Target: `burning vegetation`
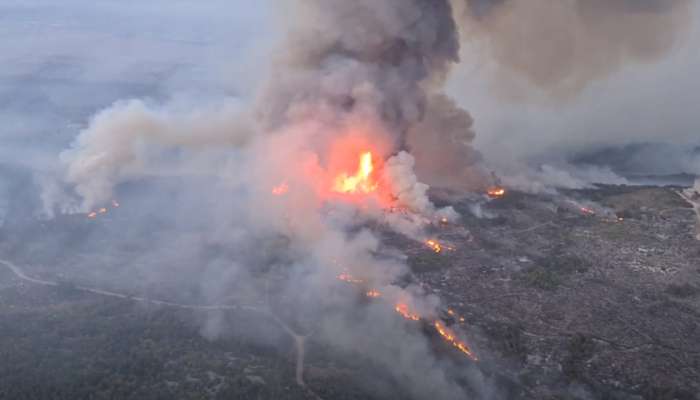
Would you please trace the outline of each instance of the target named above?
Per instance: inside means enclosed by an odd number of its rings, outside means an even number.
[[[505,188],[498,186],[494,186],[487,189],[487,193],[488,197],[492,199],[496,199],[503,198],[506,194],[506,192]]]
[[[271,190],[271,193],[276,196],[282,196],[288,193],[289,191],[289,187],[287,183],[283,182],[276,186]]]
[[[343,173],[339,176],[335,178],[333,190],[339,193],[369,193],[373,192],[377,189],[378,185],[373,175],[375,170],[372,152],[366,151],[361,154],[360,156],[358,169],[355,174],[350,176],[346,173]]]
[[[88,219],[94,219],[101,215],[106,215],[109,211],[110,210],[106,207],[101,207],[96,210],[90,212],[86,215]],[[111,206],[115,209],[120,207],[120,203],[115,200],[111,200]]]
[[[447,327],[445,323],[439,319],[435,319],[430,321],[425,321],[421,315],[411,309],[407,303],[399,301],[394,306],[394,311],[403,318],[410,321],[421,321],[425,322],[436,331],[443,340],[455,348],[474,361],[478,361],[478,358],[470,347],[465,342],[458,339],[456,333]],[[338,279],[344,282],[357,285],[365,285],[365,280],[354,278],[350,273],[343,273],[338,276]],[[365,296],[370,299],[378,299],[382,297],[382,293],[378,290],[374,289],[370,289],[365,292]],[[458,321],[461,323],[466,322],[464,318],[456,314],[453,309],[448,309],[447,313],[449,317]]]

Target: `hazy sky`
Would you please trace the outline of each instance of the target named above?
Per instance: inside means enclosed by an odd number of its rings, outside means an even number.
[[[69,0],[58,2],[47,0],[5,0],[0,3],[0,118],[0,161],[11,159],[39,167],[45,165],[67,145],[92,114],[121,98],[143,97],[160,99],[188,92],[200,97],[237,96],[249,94],[256,78],[261,76],[266,56],[262,53],[270,48],[271,18],[267,1],[223,0],[154,0],[144,1],[100,0]]]
[[[0,117],[0,159],[11,157],[17,147],[45,154],[47,149],[63,147],[93,113],[124,97],[147,97],[160,99],[184,93],[205,97],[249,95],[269,64],[270,49],[280,31],[269,1],[215,0],[88,1],[84,0],[4,0],[0,5]],[[450,91],[470,112],[476,121],[477,144],[491,159],[505,152],[518,158],[536,155],[554,148],[575,151],[584,147],[640,141],[700,142],[700,112],[700,81],[696,75],[700,68],[700,28],[700,7],[694,7],[695,23],[691,36],[659,64],[628,66],[607,79],[593,83],[581,96],[563,101],[508,100],[497,94],[491,61],[474,49],[463,48],[463,62],[450,83]]]

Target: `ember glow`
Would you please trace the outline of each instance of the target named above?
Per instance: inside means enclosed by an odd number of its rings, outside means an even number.
[[[440,253],[444,251],[444,250],[453,251],[454,249],[453,247],[447,246],[440,243],[436,240],[432,239],[425,241],[426,246],[427,246],[436,253]]]
[[[506,192],[504,188],[496,186],[488,188],[487,193],[488,196],[493,199],[501,198],[505,196]]]
[[[359,284],[364,282],[363,280],[355,278],[351,274],[347,273],[341,273],[337,278],[342,281],[349,283]]]
[[[88,219],[94,219],[98,217],[100,215],[107,214],[109,210],[107,207],[102,207],[98,209],[97,210],[91,211],[86,215]],[[111,204],[113,208],[117,208],[120,207],[120,203],[119,203],[115,200],[111,200]]]
[[[366,292],[366,296],[370,298],[376,298],[381,297],[381,293],[379,291],[375,290],[370,290]]]
[[[370,193],[376,190],[378,185],[374,179],[373,174],[375,169],[372,152],[366,151],[361,154],[360,156],[358,169],[354,175],[348,175],[347,173],[343,173],[335,179],[333,190],[339,193]]]
[[[580,207],[580,211],[585,214],[590,215],[595,215],[596,213],[595,211],[589,208],[585,207]]]
[[[426,245],[432,249],[435,253],[439,253],[443,251],[441,244],[436,241],[432,240],[427,240],[426,243]]]
[[[457,338],[455,333],[448,328],[440,321],[436,320],[433,325],[442,338],[456,348],[473,360],[478,362],[478,359],[468,345]]]
[[[271,193],[276,196],[280,196],[284,195],[289,192],[289,188],[288,183],[284,182],[272,188]]]

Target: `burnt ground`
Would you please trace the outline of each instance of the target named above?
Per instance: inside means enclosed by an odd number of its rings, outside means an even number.
[[[594,190],[572,191],[556,196],[539,196],[517,193],[483,204],[480,218],[473,216],[473,201],[451,201],[463,218],[456,224],[436,225],[432,233],[441,242],[455,248],[438,254],[411,239],[387,233],[384,242],[405,252],[414,277],[465,320],[453,319],[480,357],[478,367],[512,399],[697,399],[700,388],[700,244],[694,238],[694,212],[670,188],[604,187]],[[69,284],[52,287],[27,283],[3,268],[0,276],[0,398],[17,399],[232,399],[296,399],[311,398],[295,384],[292,340],[273,323],[251,313],[221,313],[222,320],[231,319],[231,334],[209,341],[202,336],[202,312],[154,306],[77,291]],[[382,370],[353,355],[347,355],[314,341],[312,336],[307,344],[306,383],[325,399],[402,399],[401,382],[383,381]],[[45,265],[61,251],[40,254],[6,227],[0,236],[1,255],[28,266]],[[55,259],[67,282],[91,276],[67,270],[68,261]],[[26,272],[45,279],[64,280],[47,268],[27,268]],[[55,234],[57,228],[43,224],[28,231],[32,237]],[[595,215],[582,212],[571,199],[581,204],[597,204]],[[83,222],[63,222],[72,229],[83,229]]]
[[[456,248],[425,261],[426,254],[414,253],[413,265],[416,276],[438,293],[450,307],[465,316],[465,329],[487,365],[502,368],[520,383],[525,397],[534,399],[563,398],[579,393],[602,399],[697,399],[700,388],[700,243],[693,238],[695,220],[693,212],[670,188],[603,187],[598,190],[568,192],[563,195],[581,203],[591,199],[601,206],[595,216],[583,212],[562,199],[514,193],[485,205],[483,211],[489,218],[476,218],[460,203],[456,207],[464,216],[459,226],[443,226],[435,232],[436,236]]]

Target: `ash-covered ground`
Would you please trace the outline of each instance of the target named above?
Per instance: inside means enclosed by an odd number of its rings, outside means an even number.
[[[695,213],[676,193],[677,188],[608,186],[597,189],[570,191],[554,195],[533,195],[515,192],[477,206],[475,200],[457,200],[437,191],[431,195],[436,203],[452,204],[462,216],[458,223],[434,225],[432,234],[444,247],[439,253],[411,239],[389,232],[383,235],[384,247],[405,253],[412,272],[411,280],[440,297],[446,305],[444,321],[463,332],[481,360],[475,364],[435,339],[435,353],[453,360],[457,368],[479,368],[498,399],[697,399],[700,386],[700,242],[694,239]],[[306,340],[305,381],[315,395],[296,384],[293,340],[278,324],[263,315],[243,310],[199,310],[139,301],[141,297],[184,303],[201,303],[196,287],[177,280],[153,282],[141,274],[152,260],[132,257],[146,249],[108,243],[113,219],[134,217],[127,204],[104,217],[90,222],[83,216],[60,217],[48,222],[27,217],[6,221],[0,231],[0,257],[20,267],[25,276],[61,284],[49,286],[27,280],[3,265],[0,272],[0,398],[15,399],[201,399],[304,399],[317,395],[325,399],[406,399],[401,382],[357,354],[345,352],[314,341],[313,331]],[[210,338],[201,322],[216,314],[229,333]],[[257,304],[262,300],[250,290],[232,293],[228,301]],[[158,229],[122,233],[140,239],[158,240]],[[86,292],[81,286],[128,294],[123,298]],[[153,216],[153,227],[169,230],[165,216]]]

